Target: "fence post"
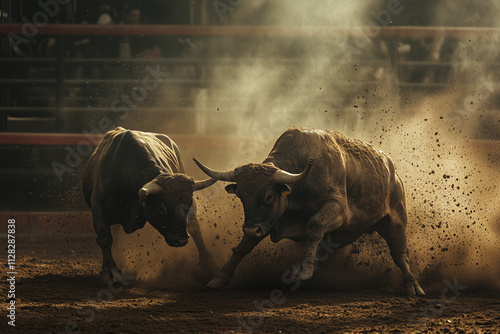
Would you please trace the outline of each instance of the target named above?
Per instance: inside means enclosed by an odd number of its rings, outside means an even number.
[[[66,48],[65,47],[65,36],[57,36],[56,39],[56,101],[56,127],[58,132],[62,132],[60,121],[60,117],[62,113],[62,107],[64,95],[65,67],[64,60]]]

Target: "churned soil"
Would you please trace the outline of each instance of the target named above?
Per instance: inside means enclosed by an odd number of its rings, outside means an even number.
[[[1,333],[168,333],[182,332],[187,333],[371,333],[500,333],[500,295],[495,292],[470,288],[462,290],[428,289],[428,296],[421,298],[408,298],[387,289],[354,291],[345,292],[326,289],[301,288],[295,291],[281,287],[251,288],[238,287],[219,291],[207,291],[201,285],[179,289],[158,288],[137,280],[128,281],[125,290],[118,286],[111,291],[102,284],[98,275],[100,268],[100,252],[92,237],[75,240],[35,242],[17,240],[16,327],[8,326],[6,316],[2,316],[0,327]],[[2,282],[7,280],[3,272]]]

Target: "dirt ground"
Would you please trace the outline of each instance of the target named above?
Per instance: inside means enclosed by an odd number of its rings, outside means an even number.
[[[174,332],[197,333],[374,333],[434,332],[439,333],[500,333],[500,295],[494,292],[469,288],[461,290],[460,283],[448,282],[456,289],[446,289],[446,285],[427,288],[428,295],[423,298],[406,298],[390,287],[382,289],[344,292],[321,288],[307,287],[292,291],[283,286],[275,290],[271,287],[235,287],[222,291],[206,291],[201,285],[183,289],[157,288],[142,281],[125,278],[127,286],[123,291],[119,285],[110,291],[102,284],[98,276],[100,268],[100,251],[90,235],[86,238],[32,242],[20,239],[17,243],[17,258],[18,280],[16,284],[17,308],[15,329],[7,325],[5,315],[0,325],[1,332],[24,333],[169,333]]]

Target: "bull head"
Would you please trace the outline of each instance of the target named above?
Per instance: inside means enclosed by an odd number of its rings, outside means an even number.
[[[289,185],[297,183],[304,179],[310,173],[312,166],[312,161],[308,164],[302,172],[297,174],[291,173],[278,168],[271,163],[255,164],[250,164],[239,167],[231,171],[219,171],[211,169],[194,158],[195,163],[199,166],[202,171],[211,177],[218,180],[232,182],[237,182],[226,186],[227,193],[235,194],[241,199],[245,213],[245,222],[243,228],[246,235],[256,237],[263,237],[267,235],[272,227],[279,219],[288,206],[288,202],[287,195],[291,193],[291,189]]]
[[[188,241],[188,235],[186,229],[187,216],[192,204],[192,196],[194,191],[202,190],[218,181],[214,179],[209,179],[201,181],[196,181],[187,175],[178,173],[174,174],[168,173],[162,173],[154,179],[146,184],[138,191],[139,201],[143,209],[144,216],[148,222],[162,234],[169,245],[177,247],[184,246]]]

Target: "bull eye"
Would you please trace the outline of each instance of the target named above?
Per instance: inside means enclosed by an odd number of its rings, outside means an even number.
[[[270,190],[268,190],[265,195],[264,200],[265,203],[269,204],[273,201],[274,195],[274,193]]]

